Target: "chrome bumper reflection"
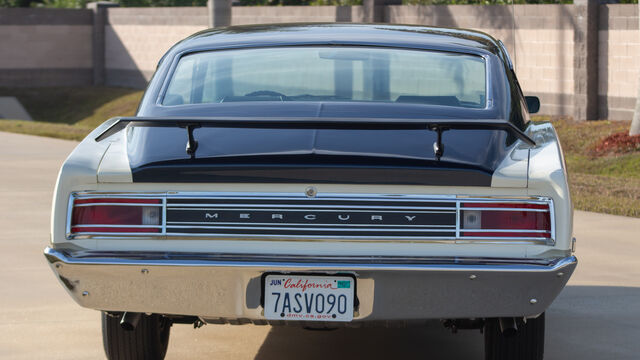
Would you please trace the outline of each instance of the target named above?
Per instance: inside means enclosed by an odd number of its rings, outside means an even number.
[[[354,317],[354,322],[387,320],[407,320],[537,315],[545,310],[565,286],[578,261],[574,256],[550,260],[530,259],[499,259],[396,257],[287,256],[231,254],[138,253],[122,252],[68,252],[60,251],[47,247],[44,255],[67,290],[81,306],[101,310],[194,315],[217,322],[243,322],[266,323],[262,314],[261,297],[261,277],[266,272],[347,273],[356,275],[359,306]]]

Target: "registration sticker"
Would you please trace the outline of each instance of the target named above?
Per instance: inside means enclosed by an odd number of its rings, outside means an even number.
[[[264,311],[265,317],[270,320],[332,321],[340,321],[345,322],[352,321],[354,309],[355,281],[351,276],[326,276],[273,274],[265,276]]]

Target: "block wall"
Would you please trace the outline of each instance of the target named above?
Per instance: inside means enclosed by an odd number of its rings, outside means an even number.
[[[108,8],[105,32],[105,64],[106,84],[113,86],[144,87],[152,75],[157,64],[164,53],[176,42],[208,27],[207,9],[203,7],[174,7],[170,8]],[[362,7],[305,6],[266,7],[234,7],[232,14],[232,25],[260,24],[265,23],[361,21],[363,17]]]
[[[598,93],[600,118],[615,120],[628,120],[632,118],[638,91],[638,81],[640,74],[640,34],[637,4],[621,4],[617,5],[601,5],[599,13],[600,17],[599,25],[598,64]]]
[[[177,42],[191,35],[208,27],[208,15],[205,7],[166,7],[164,8],[111,8],[107,10],[105,30],[105,68],[106,84],[112,86],[121,86],[143,88],[152,76],[158,62],[166,51]]]
[[[96,60],[92,49],[95,33],[93,11],[83,9],[0,9],[0,86],[75,86],[92,84],[94,63],[100,70],[103,63],[106,85],[144,88],[162,55],[177,41],[208,27],[207,9],[203,7],[167,8],[107,8],[104,24],[104,61]],[[575,39],[579,38],[576,7],[572,5],[473,6],[467,5],[437,6],[414,6],[393,5],[384,7],[382,22],[401,24],[415,24],[476,29],[503,41],[511,53],[524,93],[540,96],[542,103],[541,114],[573,115],[575,78],[574,64],[581,59],[574,58]],[[598,72],[593,75],[597,78],[599,118],[630,120],[635,106],[640,68],[640,35],[637,5],[610,4],[599,6],[597,50]],[[232,25],[298,22],[361,22],[365,20],[365,7],[305,6],[282,6],[278,7],[233,7]]]
[[[573,10],[571,5],[518,5],[514,7],[508,6],[479,6],[453,5],[451,6],[389,6],[386,15],[387,22],[392,23],[417,24],[435,26],[467,28],[482,31],[504,42],[514,62],[517,75],[525,94],[538,96],[542,100],[541,113],[553,115],[571,115],[573,110],[573,63],[574,41]]]
[[[21,8],[0,8],[0,86],[75,86],[92,84],[92,13],[88,10],[39,9]]]
[[[241,7],[233,7],[232,14],[232,25],[279,23],[314,22],[360,22],[364,21],[364,14],[362,6],[303,6]]]

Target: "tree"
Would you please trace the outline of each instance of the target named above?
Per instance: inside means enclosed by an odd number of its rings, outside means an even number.
[[[636,101],[636,105],[633,119],[631,125],[629,133],[629,135],[633,136],[634,135],[640,135],[640,75],[639,73],[638,80],[638,92]],[[639,9],[640,10],[640,2],[639,0],[638,5]],[[639,17],[639,30],[640,28],[640,16]],[[640,11],[639,12],[639,16],[640,15]]]
[[[41,3],[44,1],[42,0],[0,0],[0,7],[32,7],[32,4]]]

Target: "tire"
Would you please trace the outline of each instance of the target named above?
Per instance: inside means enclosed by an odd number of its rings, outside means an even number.
[[[120,324],[121,316],[112,316],[102,311],[102,325],[103,345],[107,359],[112,360],[161,360],[165,357],[169,341],[171,322],[167,319],[157,314],[147,315],[143,314],[140,319],[135,329],[129,331],[122,328]]]
[[[501,332],[498,319],[487,319],[484,328],[485,352],[485,360],[542,360],[544,356],[545,314],[543,313],[538,318],[532,319],[527,319],[526,324],[522,320],[517,322],[518,330],[516,334],[510,336],[506,336]]]

